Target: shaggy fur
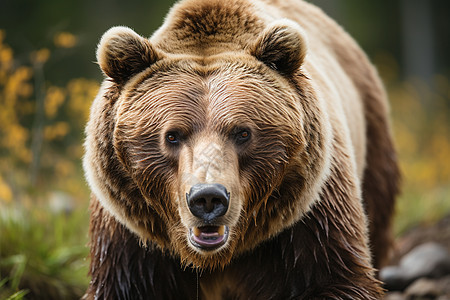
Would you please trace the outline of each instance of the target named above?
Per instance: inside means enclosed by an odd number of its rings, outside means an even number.
[[[174,6],[162,27],[148,40],[126,27],[111,28],[101,39],[97,53],[98,62],[107,78],[92,106],[91,117],[86,129],[84,168],[93,193],[91,204],[91,282],[85,299],[191,299],[197,296],[203,299],[379,299],[383,293],[375,276],[376,269],[385,261],[389,247],[389,227],[399,175],[387,119],[388,109],[386,97],[375,70],[353,40],[336,24],[315,7],[302,1],[185,0]],[[200,249],[189,241],[189,230],[205,226],[204,222],[190,212],[185,198],[191,187],[200,183],[221,183],[230,195],[229,209],[214,221],[214,225],[226,225],[230,231],[225,245],[213,250]],[[251,137],[239,143],[237,135],[244,130]],[[168,135],[177,137],[176,145],[167,141]]]

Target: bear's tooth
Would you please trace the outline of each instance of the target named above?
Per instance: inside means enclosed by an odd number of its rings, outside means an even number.
[[[193,227],[193,232],[195,236],[199,237],[201,234],[201,230],[197,227]]]
[[[220,236],[223,235],[224,235],[225,231],[225,226],[223,225],[221,226],[219,226],[218,231],[217,231]]]

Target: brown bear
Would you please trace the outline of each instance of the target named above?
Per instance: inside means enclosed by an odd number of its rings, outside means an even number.
[[[99,43],[97,54],[99,66],[107,77],[94,101],[86,131],[84,166],[92,192],[90,235],[91,260],[90,269],[91,281],[84,299],[380,299],[383,291],[375,270],[385,261],[389,245],[389,227],[399,175],[387,117],[388,107],[386,96],[376,72],[365,55],[351,38],[319,9],[301,0],[183,0],[173,7],[161,28],[148,40],[128,28],[116,27],[106,32]]]

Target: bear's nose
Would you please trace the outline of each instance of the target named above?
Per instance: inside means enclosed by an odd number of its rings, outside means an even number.
[[[216,184],[197,184],[191,187],[190,192],[186,194],[187,203],[190,210],[193,215],[202,219],[208,223],[212,223],[216,218],[224,215],[227,211],[229,204],[229,198],[230,194],[226,191],[228,190],[223,185],[215,183]]]

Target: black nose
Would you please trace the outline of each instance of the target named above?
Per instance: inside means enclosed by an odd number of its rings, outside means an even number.
[[[189,193],[186,196],[187,201],[189,208],[193,215],[202,219],[207,222],[212,222],[216,218],[222,216],[226,213],[229,203],[229,194],[224,186],[220,184],[197,184],[192,186]]]

